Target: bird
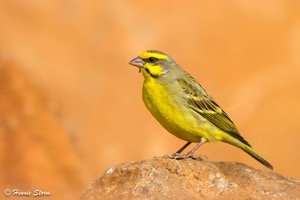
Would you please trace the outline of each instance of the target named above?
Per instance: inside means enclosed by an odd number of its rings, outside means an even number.
[[[157,121],[169,132],[175,136],[187,142],[183,147],[168,157],[176,159],[195,158],[194,152],[203,144],[209,142],[224,142],[239,148],[251,156],[269,169],[273,169],[272,165],[257,153],[239,132],[236,126],[225,112],[216,102],[208,92],[201,86],[199,82],[188,73],[180,67],[172,57],[161,51],[155,50],[148,50],[143,52],[138,56],[130,61],[129,64],[138,67],[144,78],[142,90],[142,97],[144,104]],[[186,154],[181,154],[184,149],[192,143],[198,143],[195,147]]]

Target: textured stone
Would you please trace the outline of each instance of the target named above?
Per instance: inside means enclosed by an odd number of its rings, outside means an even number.
[[[284,177],[270,170],[259,170],[240,163],[224,162],[212,162],[205,160],[196,160],[190,159],[178,160],[174,160],[166,158],[155,158],[138,162],[127,162],[112,167],[102,174],[83,194],[81,200],[90,199],[286,199],[300,199],[300,181],[295,179]]]

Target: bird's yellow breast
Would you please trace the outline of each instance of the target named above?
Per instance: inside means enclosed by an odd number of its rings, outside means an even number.
[[[198,119],[194,116],[190,114],[183,102],[180,102],[180,97],[178,91],[174,92],[170,91],[167,85],[159,82],[153,78],[149,77],[145,77],[143,88],[143,100],[145,104],[148,109],[161,125],[171,133],[181,139],[188,141],[195,142],[199,142],[201,138],[201,135],[204,136],[199,129],[199,123]]]

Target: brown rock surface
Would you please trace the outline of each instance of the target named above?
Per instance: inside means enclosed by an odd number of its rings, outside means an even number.
[[[82,195],[82,200],[91,199],[286,199],[300,199],[300,181],[295,179],[284,177],[270,170],[259,170],[240,163],[226,162],[212,162],[205,160],[196,160],[190,159],[178,160],[174,160],[166,158],[154,158],[138,162],[128,162],[112,167],[102,174]]]

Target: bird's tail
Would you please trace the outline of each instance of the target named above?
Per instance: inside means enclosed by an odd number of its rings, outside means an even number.
[[[244,144],[242,148],[240,148],[244,151],[259,162],[264,165],[270,169],[274,170],[273,169],[273,166],[267,161],[263,158],[253,149],[249,146]]]
[[[243,141],[240,140],[236,138],[229,137],[229,138],[224,139],[223,141],[227,143],[231,144],[243,150],[244,151],[259,162],[268,168],[273,170],[273,166],[267,161],[263,158],[253,149],[251,147],[248,142],[243,139]],[[244,141],[246,142],[243,142]]]

